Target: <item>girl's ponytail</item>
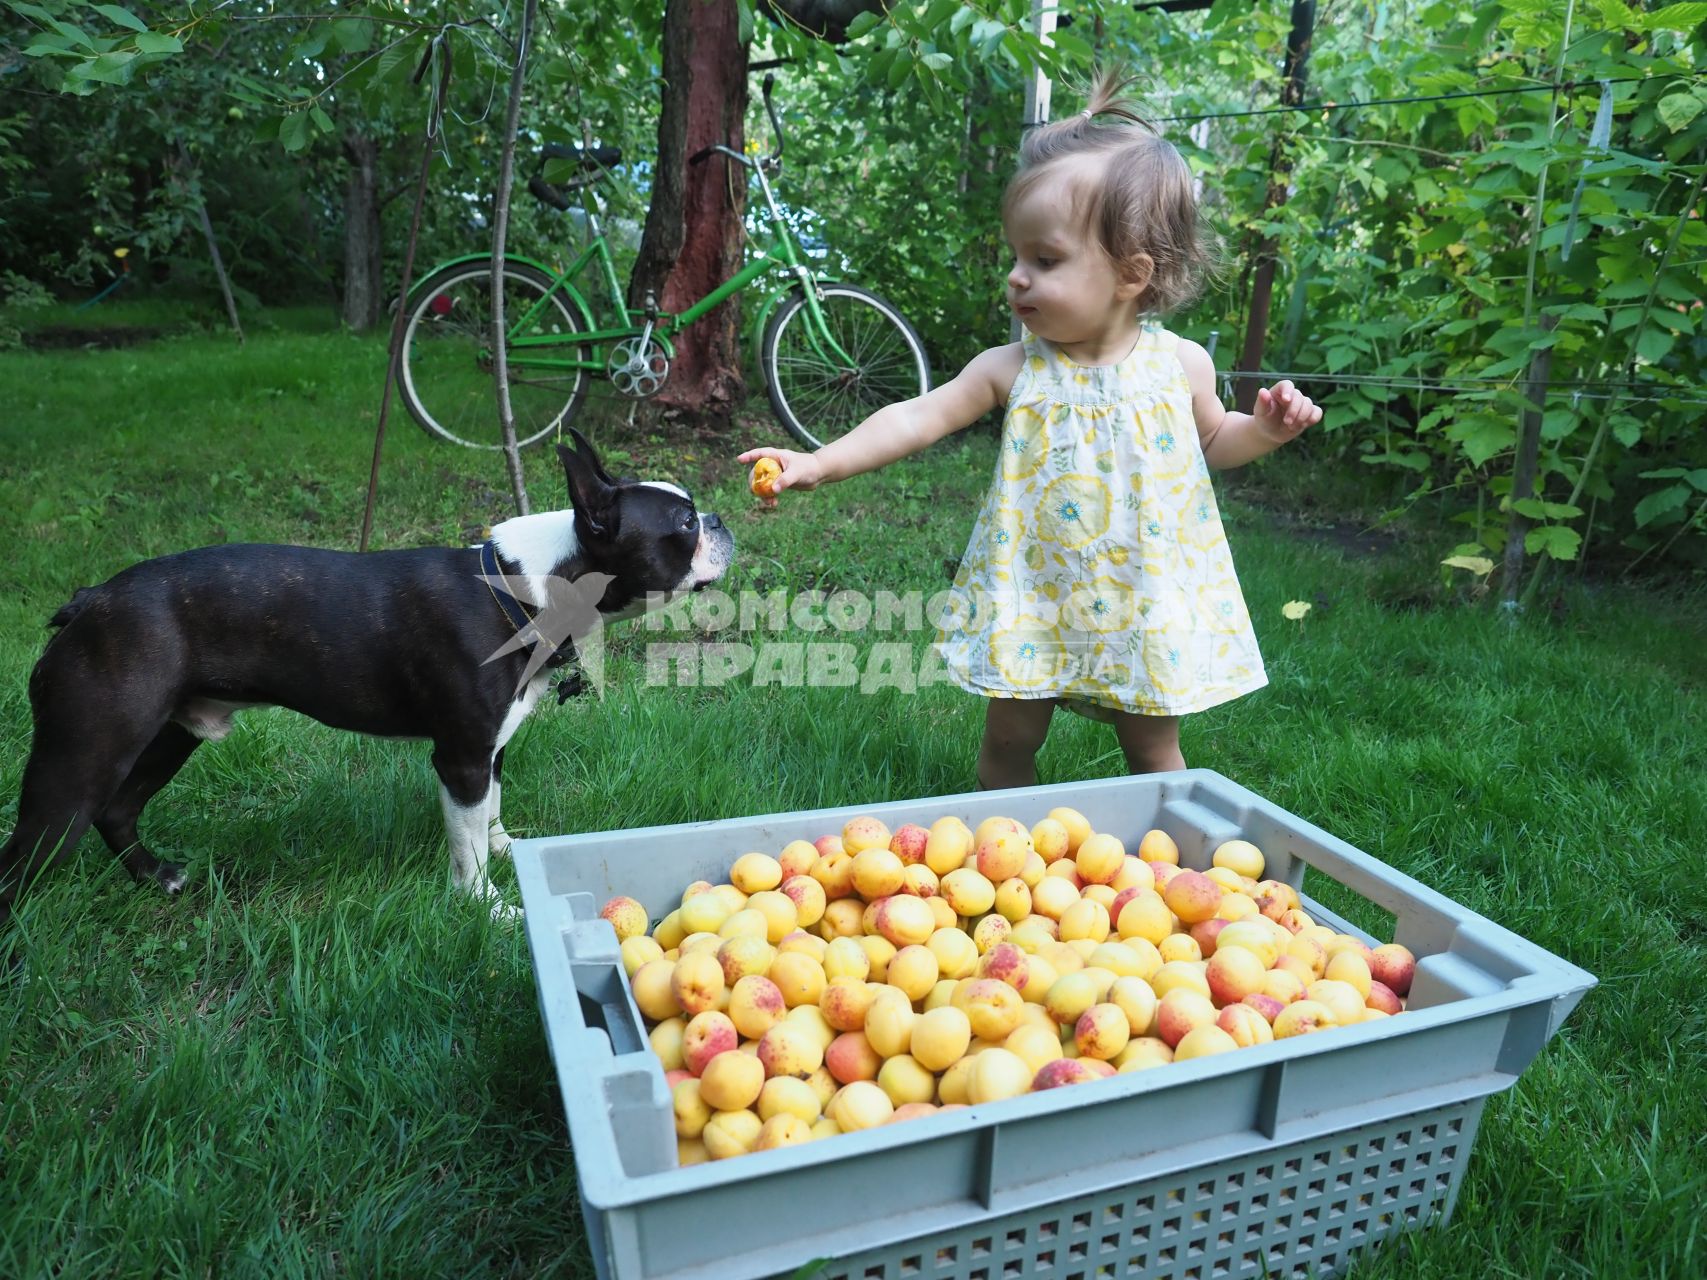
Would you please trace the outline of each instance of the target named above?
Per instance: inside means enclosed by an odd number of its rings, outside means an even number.
[[[1124,92],[1136,83],[1138,78],[1119,67],[1108,67],[1096,72],[1089,90],[1086,107],[1079,118],[1094,123],[1099,116],[1114,116],[1132,125],[1140,126],[1154,133],[1154,127],[1141,113],[1135,100]]]

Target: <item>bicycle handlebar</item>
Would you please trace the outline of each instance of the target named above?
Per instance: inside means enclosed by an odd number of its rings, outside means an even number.
[[[543,203],[560,211],[568,211],[571,206],[570,202],[562,192],[537,174],[531,177],[528,184],[530,192]]]
[[[774,72],[767,72],[762,88],[762,94],[767,114],[770,120],[776,142],[776,148],[768,159],[772,162],[779,161],[785,148],[785,137],[772,101],[772,94],[775,78]]]
[[[785,148],[785,136],[776,113],[772,99],[775,77],[774,73],[767,73],[762,86],[762,94],[767,114],[770,120],[776,142],[775,150],[765,156],[756,158],[747,156],[722,144],[713,144],[701,149],[688,159],[689,166],[696,166],[715,154],[721,154],[749,168],[766,168],[774,171],[778,166]]]

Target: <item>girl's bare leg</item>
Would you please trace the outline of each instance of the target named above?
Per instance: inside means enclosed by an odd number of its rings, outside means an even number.
[[[977,769],[980,788],[990,790],[1035,785],[1037,780],[1035,763],[1036,755],[1046,738],[1055,704],[1051,699],[1030,700],[1006,698],[988,699],[985,729]]]
[[[1182,769],[1186,767],[1179,745],[1179,716],[1152,716],[1121,713],[1115,717],[1116,734],[1131,773],[1138,774]]]

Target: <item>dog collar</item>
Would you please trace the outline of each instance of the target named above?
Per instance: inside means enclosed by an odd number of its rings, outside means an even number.
[[[518,598],[507,591],[500,593],[494,583],[506,580],[493,541],[488,538],[480,547],[482,574],[493,597],[519,636],[532,630],[537,642],[543,638],[535,625],[535,620]],[[573,637],[569,637],[555,650],[547,661],[547,667],[568,667],[556,688],[559,704],[585,691]]]
[[[496,589],[495,581],[504,581],[506,577],[499,563],[494,543],[489,539],[481,545],[481,563],[483,576],[493,597],[505,614],[514,629],[520,634],[533,625],[533,619],[519,599],[508,591],[501,593]]]

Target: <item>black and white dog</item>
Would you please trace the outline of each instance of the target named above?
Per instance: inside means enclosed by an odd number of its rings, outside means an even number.
[[[0,853],[0,921],[6,918],[21,887],[76,845],[91,823],[134,878],[177,892],[185,882],[183,867],[158,857],[137,839],[141,811],[202,743],[224,737],[237,710],[254,705],[284,706],[335,727],[373,735],[430,740],[447,830],[454,883],[471,894],[491,896],[486,857],[509,846],[498,812],[504,746],[589,629],[715,582],[730,565],[734,540],[716,515],[699,512],[690,496],[674,484],[613,480],[586,439],[571,431],[575,448],[559,447],[571,508],[504,521],[484,546],[349,553],[280,545],[232,545],[197,549],[136,564],[99,587],[81,589],[49,622],[56,629],[28,682],[35,730],[14,831]]]

